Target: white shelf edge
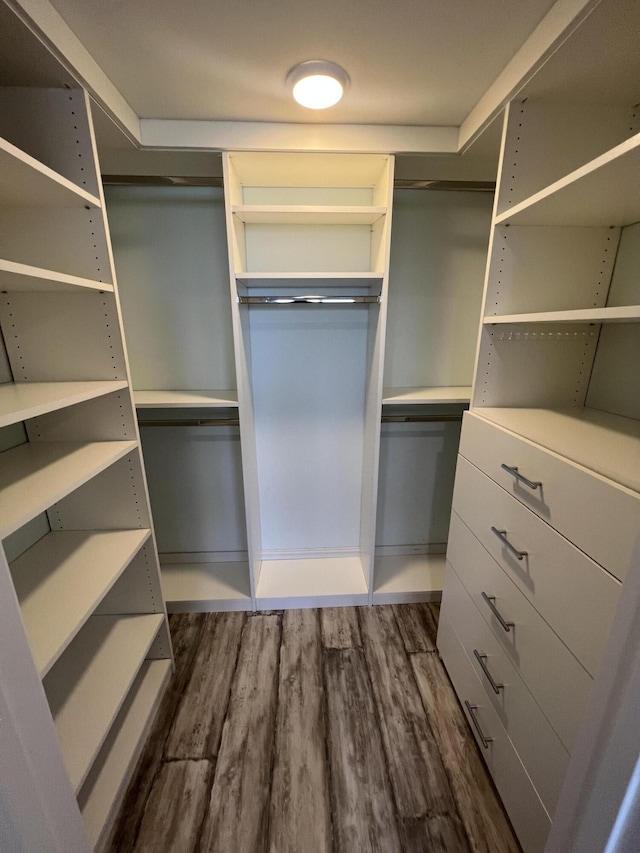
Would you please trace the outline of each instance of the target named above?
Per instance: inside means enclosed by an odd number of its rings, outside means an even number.
[[[161,563],[161,577],[163,592],[168,611],[172,613],[187,612],[252,610],[248,561],[235,561],[233,562],[199,562]]]
[[[88,204],[97,209],[101,208],[100,199],[75,184],[0,136],[0,171],[4,170],[9,163],[13,164],[12,168],[17,170],[30,171],[42,181],[44,185],[48,185],[57,188],[61,195],[67,194],[74,198],[77,206]]]
[[[171,660],[146,660],[143,665],[79,794],[78,801],[90,840],[97,851],[102,848],[146,741],[171,675]]]
[[[238,394],[236,390],[181,390],[134,390],[133,395],[136,409],[157,408],[233,408],[238,406]]]
[[[631,323],[640,321],[640,304],[630,306],[616,306],[597,308],[568,310],[519,314],[488,316],[483,317],[483,325],[538,323],[542,324],[563,323]]]
[[[334,223],[357,224],[372,224],[387,214],[387,210],[385,206],[356,205],[233,205],[231,209],[232,215],[243,223],[252,224],[266,223],[285,224],[300,222],[308,222],[312,224],[329,224]]]
[[[40,382],[7,383],[0,386],[0,427],[6,426],[109,394],[127,388],[126,380],[113,381],[105,380],[104,381]]]
[[[76,292],[81,291],[110,292],[114,291],[113,285],[55,271],[37,267],[0,258],[0,292],[14,292],[25,291],[36,292],[69,291]]]
[[[21,608],[25,629],[40,676],[45,676],[81,629],[99,603],[109,591],[150,537],[150,529],[134,530],[66,531],[52,531],[14,561],[10,567]]]
[[[278,283],[283,287],[295,287],[300,282],[309,281],[322,282],[327,286],[359,286],[366,287],[383,282],[384,273],[367,271],[360,272],[261,272],[239,272],[235,274],[236,282],[248,286],[259,287],[272,285]]]
[[[77,793],[82,786],[132,686],[150,648],[164,620],[164,613],[127,616],[93,615],[43,682],[52,710],[52,714],[72,787]]]
[[[383,391],[382,404],[387,405],[466,404],[470,402],[472,387],[468,386],[426,386],[424,387],[385,387]]]
[[[0,454],[0,520],[0,538],[4,538],[128,454],[136,450],[138,441],[81,442],[29,442]]]

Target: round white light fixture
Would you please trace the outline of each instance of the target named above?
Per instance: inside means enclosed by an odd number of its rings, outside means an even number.
[[[335,63],[325,60],[311,60],[296,65],[288,72],[286,80],[292,91],[294,99],[301,105],[310,109],[324,109],[332,106],[340,101],[349,84],[349,76],[343,68]]]

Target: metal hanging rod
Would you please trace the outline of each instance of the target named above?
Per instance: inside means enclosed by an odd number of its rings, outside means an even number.
[[[161,427],[184,426],[209,427],[222,426],[239,426],[239,418],[218,418],[216,419],[169,419],[143,420],[139,421],[139,427]]]
[[[432,415],[382,415],[381,420],[382,423],[403,423],[426,422],[454,422],[462,420],[462,414],[434,414]]]
[[[252,305],[274,305],[297,304],[321,304],[325,305],[330,304],[380,304],[381,300],[381,296],[335,296],[313,295],[302,295],[298,296],[238,296],[238,303]]]

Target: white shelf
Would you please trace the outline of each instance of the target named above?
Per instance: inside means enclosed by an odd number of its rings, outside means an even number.
[[[248,562],[238,562],[176,563],[161,563],[161,575],[163,594],[169,612],[229,611],[236,610],[250,610],[252,606]]]
[[[39,292],[80,292],[84,291],[107,292],[113,292],[113,285],[97,281],[11,261],[4,259],[0,259],[0,292],[18,292],[22,291]]]
[[[95,849],[101,849],[105,839],[103,835],[110,827],[143,748],[171,674],[171,660],[145,660],[138,675],[80,792],[78,801],[91,843]]]
[[[595,308],[567,310],[521,314],[486,316],[483,321],[484,325],[530,323],[541,323],[545,324],[562,323],[632,323],[640,321],[640,305],[618,306]]]
[[[84,781],[129,691],[157,633],[164,620],[164,614],[128,616],[93,615],[43,682],[45,688],[71,784],[77,794]]]
[[[17,595],[20,602],[23,622],[41,678],[45,676],[85,623],[99,603],[149,537],[150,530],[90,531],[55,531],[44,537],[12,563],[11,570]]]
[[[587,408],[572,407],[557,409],[505,408],[474,408],[474,413],[519,435],[545,447],[634,491],[640,491],[640,423],[632,419]]]
[[[640,221],[640,133],[636,135],[496,217],[494,224],[592,226],[622,226]]]
[[[6,426],[114,392],[125,389],[127,385],[127,381],[73,381],[75,382],[21,383],[8,383],[0,386],[0,427]]]
[[[369,225],[374,223],[386,214],[386,208],[381,206],[345,206],[287,205],[234,205],[231,213],[239,220],[245,223],[256,224],[302,224],[325,225],[339,224],[358,225]]]
[[[352,557],[294,559],[286,560],[262,560],[257,590],[258,607],[266,609],[276,609],[282,607],[310,607],[367,604],[368,593],[360,557]]]
[[[0,454],[0,538],[4,538],[124,456],[138,448],[136,441],[110,441],[85,443],[57,442],[30,442]]]
[[[445,386],[441,387],[387,387],[383,389],[382,405],[393,405],[454,404],[469,404],[471,395],[471,386]]]
[[[440,600],[444,583],[446,556],[442,554],[414,554],[398,556],[379,556],[375,557],[373,604],[388,604]]]
[[[27,206],[67,208],[72,207],[82,208],[88,205],[94,208],[100,208],[100,200],[0,137],[0,204],[7,206]]]
[[[137,409],[152,408],[230,408],[238,406],[238,395],[236,390],[146,390],[133,392],[135,405]]]
[[[275,286],[288,287],[297,287],[303,282],[310,282],[327,287],[369,287],[375,284],[381,284],[384,274],[377,272],[243,272],[235,274],[237,283],[250,287],[271,287]]]

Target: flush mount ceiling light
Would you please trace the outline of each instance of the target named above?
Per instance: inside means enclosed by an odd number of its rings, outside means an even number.
[[[300,63],[292,68],[287,75],[286,82],[291,89],[294,99],[303,106],[312,109],[324,109],[332,106],[340,101],[349,84],[349,76],[343,68],[335,63],[325,60],[313,60]]]

